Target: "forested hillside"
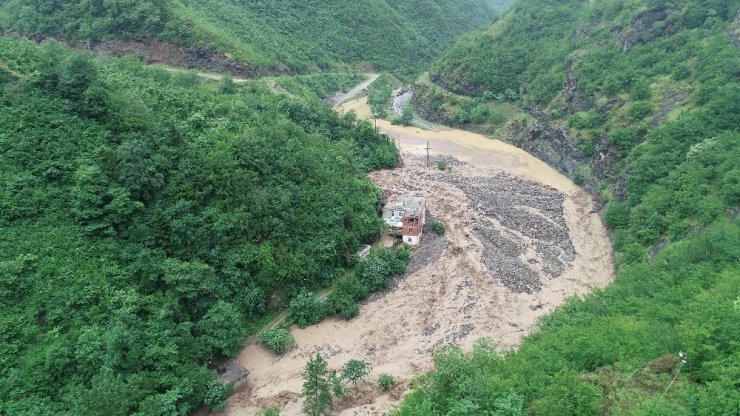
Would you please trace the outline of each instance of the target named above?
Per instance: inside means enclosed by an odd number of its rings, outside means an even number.
[[[469,355],[455,349],[437,354],[437,370],[422,378],[397,415],[552,415],[556,414],[671,415],[734,415],[740,413],[740,226],[737,221],[740,210],[740,45],[737,1],[575,1],[521,0],[487,29],[466,37],[431,68],[430,79],[451,92],[469,96],[486,119],[488,108],[518,107],[521,114],[496,131],[496,136],[518,144],[599,193],[606,204],[604,218],[612,231],[618,271],[617,280],[610,287],[569,303],[546,318],[517,351],[500,356],[485,342]],[[428,92],[434,100],[431,113],[448,111],[449,92]],[[686,364],[680,363],[679,351],[686,352]]]
[[[405,76],[421,70],[453,43],[457,37],[488,22],[495,10],[484,0],[400,0],[321,1],[285,0],[267,2],[242,0],[190,0],[89,2],[80,0],[64,2],[41,0],[9,0],[0,5],[0,28],[28,34],[57,35],[80,40],[155,38],[183,45],[204,47],[221,50],[239,61],[259,67],[300,72],[366,63],[380,70],[393,70]]]
[[[0,415],[185,415],[202,404],[218,408],[229,391],[206,366],[209,361],[240,351],[247,325],[305,290],[328,284],[354,262],[356,249],[382,232],[382,221],[377,217],[378,191],[365,176],[369,170],[396,166],[398,158],[394,145],[365,122],[339,116],[318,101],[295,100],[276,94],[260,84],[202,84],[195,75],[147,68],[133,59],[97,59],[50,42],[40,48],[31,42],[0,37],[0,290]]]
[[[501,11],[505,10],[515,1],[513,0],[486,0],[486,4],[487,2],[494,10]]]

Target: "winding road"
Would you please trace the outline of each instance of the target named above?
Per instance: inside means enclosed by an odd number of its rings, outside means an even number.
[[[199,71],[194,73],[196,76],[204,79],[216,81],[220,81],[224,79],[227,75],[202,72]],[[194,71],[190,69],[172,67],[166,66],[158,65],[166,71],[176,73],[184,73]],[[236,78],[232,78],[233,82],[237,84],[245,83],[251,80],[250,79]]]
[[[381,75],[377,73],[364,73],[367,79],[346,92],[339,92],[329,100],[331,104],[335,106],[340,105],[349,100],[355,97],[371,85]],[[206,80],[219,81],[223,80],[226,75],[197,71],[195,75]],[[270,83],[269,86],[276,92],[291,96],[294,96],[276,83]],[[160,66],[166,71],[176,73],[189,72],[193,70],[166,66]],[[246,83],[250,81],[260,80],[258,79],[232,78],[233,82],[237,84]]]
[[[340,105],[353,98],[371,85],[380,75],[376,73],[363,74],[369,78],[345,93],[341,93],[337,95],[331,99],[331,103],[335,106]]]

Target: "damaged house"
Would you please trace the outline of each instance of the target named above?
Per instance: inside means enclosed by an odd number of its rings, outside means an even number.
[[[411,245],[419,244],[425,220],[426,203],[425,198],[409,196],[401,196],[388,202],[383,208],[383,218],[388,225],[390,234],[396,235],[400,234],[404,243]]]

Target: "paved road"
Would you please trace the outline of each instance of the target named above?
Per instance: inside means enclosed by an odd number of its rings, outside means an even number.
[[[352,89],[346,93],[337,95],[331,98],[331,103],[335,106],[343,103],[353,98],[365,89],[369,87],[379,76],[381,74],[369,73],[367,74],[363,74],[369,78],[362,83],[356,86]]]
[[[409,91],[394,96],[392,105],[394,113],[395,113],[399,116],[401,116],[405,107],[413,97],[413,92]],[[428,130],[433,130],[437,127],[435,124],[416,116],[413,117],[412,124],[418,127]]]
[[[402,115],[403,109],[411,99],[413,97],[413,93],[409,91],[394,96],[392,105],[394,113],[400,116]]]

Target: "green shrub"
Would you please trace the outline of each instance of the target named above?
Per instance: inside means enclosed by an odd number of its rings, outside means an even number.
[[[348,320],[358,315],[360,311],[358,303],[346,303],[338,312],[339,316],[343,318]]]
[[[498,125],[500,125],[506,122],[508,118],[507,115],[506,111],[502,109],[495,109],[490,111],[490,114],[489,119],[491,123]]]
[[[403,109],[402,114],[399,120],[402,125],[408,126],[412,124],[413,120],[413,110],[412,110],[410,105],[406,105]]]
[[[678,64],[674,69],[671,74],[674,80],[680,81],[689,78],[691,75],[691,69],[687,66],[683,64]]]
[[[586,157],[590,157],[593,156],[596,147],[594,141],[591,139],[583,139],[579,144],[580,149]]]
[[[388,279],[390,276],[403,274],[406,269],[410,255],[410,249],[404,245],[394,251],[384,247],[377,247],[366,257],[359,264],[355,272],[355,282],[342,283],[349,293],[357,293],[362,294],[363,290],[367,290],[367,292],[375,292],[385,290],[388,284]]]
[[[390,272],[388,276],[402,275],[405,272],[411,253],[409,246],[405,245],[400,245],[395,251],[385,248],[381,252],[383,259],[390,265]]]
[[[635,121],[639,121],[649,116],[652,112],[652,104],[648,102],[643,101],[639,101],[632,104],[629,110],[629,114],[631,118]]]
[[[341,371],[341,375],[342,379],[351,381],[356,388],[357,382],[369,374],[371,368],[369,363],[365,362],[367,361],[353,359],[346,363],[343,367]]]
[[[281,408],[277,406],[273,407],[269,407],[262,410],[258,412],[255,416],[280,416],[281,410]]]
[[[392,387],[395,383],[394,377],[388,374],[381,374],[378,379],[378,383],[382,390],[387,391]]]
[[[411,256],[411,248],[406,245],[402,245],[395,249],[394,255],[397,261],[401,262],[404,266],[404,271],[409,259]],[[403,272],[403,271],[396,273],[399,274]]]
[[[223,412],[225,409],[227,400],[232,391],[232,387],[223,383],[219,380],[212,380],[208,385],[208,389],[203,403],[215,412]]]
[[[623,154],[634,146],[635,142],[634,134],[631,129],[623,128],[612,129],[608,134],[608,143],[619,148],[623,151]]]
[[[14,80],[14,76],[13,75],[2,68],[0,68],[0,86],[1,86]]]
[[[485,123],[488,119],[490,114],[490,108],[487,104],[483,103],[478,103],[470,112],[470,117],[472,122],[476,124],[481,124]]]
[[[572,179],[575,184],[580,186],[581,185],[584,183],[584,179],[583,174],[581,170],[578,170],[572,174]]]
[[[620,229],[629,227],[630,211],[629,205],[616,202],[611,202],[608,206],[604,214],[604,220],[611,229]]]
[[[634,101],[645,100],[649,99],[652,95],[650,84],[650,81],[645,78],[641,78],[633,82],[630,91],[630,98]]]
[[[594,110],[590,110],[589,112],[584,112],[578,113],[572,116],[569,121],[570,127],[581,130],[586,129],[595,129],[601,127],[606,121],[606,117]]]
[[[733,205],[737,206],[740,202],[740,168],[736,167],[726,173],[721,180],[721,192],[728,205]]]
[[[471,117],[469,112],[463,109],[459,109],[455,114],[454,117],[455,121],[462,124],[466,124],[470,122],[471,121]]]
[[[290,304],[291,312],[291,316],[293,320],[299,327],[304,328],[308,326],[320,323],[325,318],[325,309],[323,303],[312,294],[306,291],[302,291],[301,293],[291,300]]]
[[[296,345],[295,340],[292,335],[287,329],[279,328],[273,328],[271,329],[267,329],[258,335],[257,340],[270,350],[277,354],[282,354],[293,348]]]
[[[435,219],[431,221],[431,228],[436,234],[440,235],[440,236],[445,234],[446,230],[446,229],[443,223]]]
[[[599,404],[602,397],[601,393],[597,387],[585,382],[579,380],[577,375],[571,372],[563,371],[557,375],[552,383],[546,388],[544,397],[534,402],[532,406],[535,415],[580,415],[584,416],[598,414],[600,409]]]
[[[444,161],[439,161],[437,164],[437,168],[442,171],[447,170],[448,166],[448,164]]]
[[[355,275],[350,278],[345,280],[341,280],[336,284],[335,288],[335,292],[343,291],[350,295],[354,301],[358,301],[366,299],[370,292],[369,288],[358,279]]]
[[[391,272],[391,268],[388,262],[379,256],[374,254],[370,254],[358,265],[357,274],[358,280],[372,292],[384,290],[387,288],[388,278]]]
[[[342,287],[337,287],[326,300],[325,305],[326,315],[335,314],[347,319],[351,319],[359,314],[359,307],[351,294]]]
[[[220,81],[218,89],[219,93],[224,94],[232,94],[236,93],[236,85],[234,82],[232,77],[227,75]]]

